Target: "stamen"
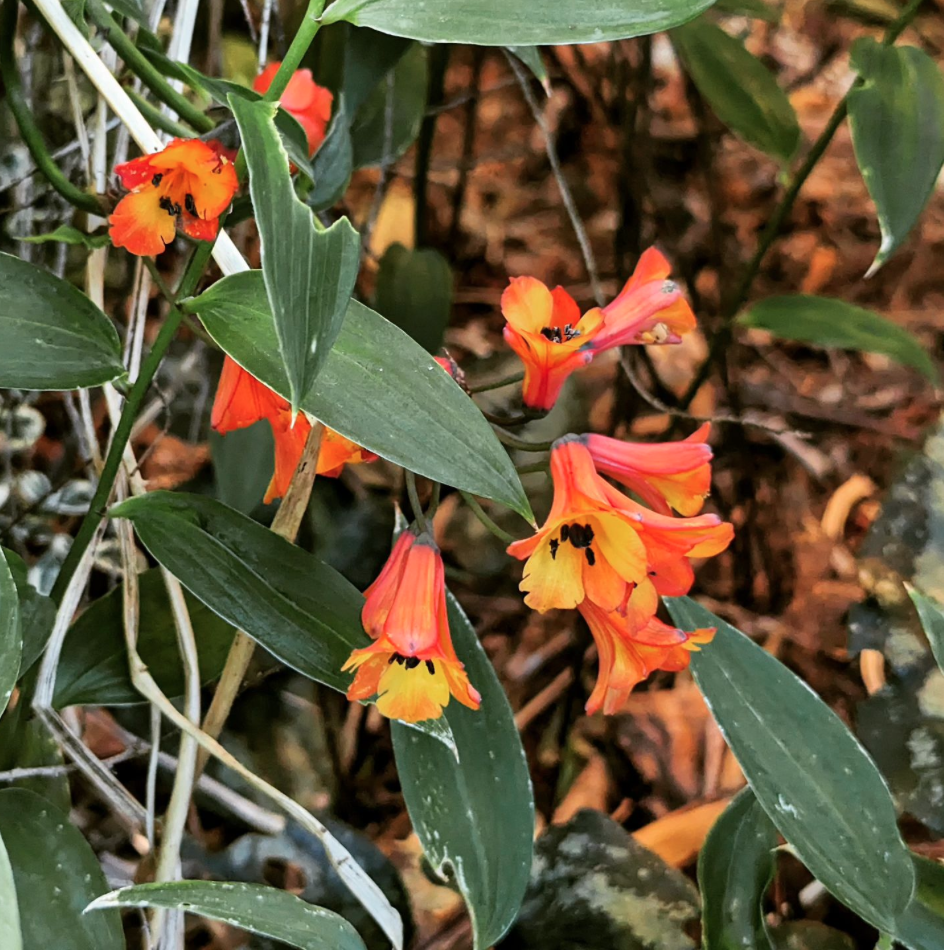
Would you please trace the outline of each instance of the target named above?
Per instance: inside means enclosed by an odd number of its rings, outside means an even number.
[[[192,194],[187,193],[185,197],[185,207],[188,213],[195,217],[198,217],[198,213],[196,207],[194,198]]]
[[[550,551],[552,560],[556,560],[556,557],[560,542],[556,539],[550,539]]]
[[[425,660],[425,665],[430,675],[435,675],[435,667],[433,661],[429,660]]]
[[[560,539],[562,543],[568,541],[569,535],[570,527],[566,524],[562,526],[560,533]]]
[[[585,549],[585,553],[588,564],[591,567],[595,565],[595,556],[592,548],[588,547]]]
[[[179,216],[181,210],[179,205],[172,202],[168,196],[164,195],[159,199],[159,206],[169,214],[170,216],[175,217]]]
[[[542,328],[540,332],[548,340],[555,343],[560,343],[568,341],[580,336],[582,334],[573,325],[568,323],[563,328],[550,326]]]
[[[156,187],[160,185],[163,177],[163,173],[156,173],[152,179],[152,185]]]
[[[419,658],[414,656],[405,659],[405,666],[407,670],[411,670],[416,668],[421,662]]]

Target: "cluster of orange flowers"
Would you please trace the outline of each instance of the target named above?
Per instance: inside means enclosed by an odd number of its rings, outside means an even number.
[[[577,609],[590,627],[599,655],[599,674],[586,711],[618,712],[634,686],[654,671],[686,669],[692,652],[711,639],[714,630],[681,631],[656,618],[660,595],[686,595],[693,583],[692,559],[718,554],[731,542],[733,527],[711,514],[699,515],[711,482],[707,424],[681,443],[633,444],[594,434],[563,436],[551,448],[550,467],[555,496],[546,522],[532,537],[511,543],[507,553],[526,562],[521,585],[527,605],[541,613],[554,609]],[[447,617],[443,560],[430,533],[410,528],[402,533],[380,575],[365,593],[362,623],[374,642],[353,652],[343,669],[355,671],[348,698],[361,701],[374,698],[383,715],[413,722],[438,718],[451,697],[475,710],[481,701],[453,647]],[[605,350],[630,344],[675,344],[696,325],[694,314],[670,275],[670,265],[658,249],[648,249],[619,295],[607,305],[581,314],[578,305],[561,286],[552,291],[533,277],[513,278],[501,299],[505,340],[524,363],[523,403],[534,410],[550,410],[569,375]],[[239,185],[232,158],[218,142],[173,140],[163,151],[119,165],[115,170],[128,191],[109,220],[113,243],[139,255],[159,254],[174,238],[178,227],[191,238],[212,241]],[[301,457],[312,424],[302,413],[293,420],[289,403],[226,356],[212,412],[212,427],[222,434],[267,420],[275,437],[275,469],[264,502],[283,496]],[[298,70],[289,83],[280,102],[304,127],[312,156],[323,141],[333,97],[314,82],[308,70]],[[338,433],[326,429],[320,451],[317,474],[336,477],[345,464],[372,461],[377,457]],[[279,66],[275,63],[258,77],[254,89],[267,91]],[[457,380],[462,376],[450,358],[436,359]],[[639,504],[602,477],[621,483],[645,503]]]

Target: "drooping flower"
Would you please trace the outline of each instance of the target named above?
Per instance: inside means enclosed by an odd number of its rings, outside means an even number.
[[[565,436],[552,446],[550,465],[554,488],[552,507],[544,524],[533,537],[511,543],[507,552],[518,559],[527,559],[520,587],[527,595],[524,602],[537,611],[574,608],[587,600],[607,611],[616,610],[626,602],[627,586],[650,581],[659,593],[676,594],[686,582],[691,586],[691,567],[687,559],[718,553],[729,544],[734,530],[713,514],[690,518],[673,518],[653,512],[625,496],[598,475],[584,437]]]
[[[642,254],[634,272],[615,299],[601,309],[605,318],[602,329],[595,337],[591,345],[594,352],[631,344],[659,344],[680,343],[683,335],[696,327],[696,318],[677,283],[669,279],[671,266],[662,253],[655,248],[649,248]]]
[[[633,443],[595,434],[586,435],[586,444],[598,472],[610,476],[640,496],[650,508],[668,516],[673,508],[683,515],[690,516],[699,513],[710,490],[712,450],[707,443],[711,423],[705,423],[694,434],[679,442],[655,443]]]
[[[467,674],[452,645],[447,616],[443,564],[438,548],[427,533],[416,534],[408,530],[400,535],[381,573],[365,593],[366,600],[362,613],[362,625],[375,642],[371,646],[353,651],[342,669],[357,671],[346,696],[351,700],[365,700],[377,696],[377,709],[387,717],[413,722],[439,718],[452,697],[471,709],[479,708],[481,697],[469,681]]]
[[[596,685],[586,705],[587,714],[592,714],[601,708],[608,715],[620,711],[634,687],[656,670],[679,671],[688,667],[691,654],[713,638],[716,629],[708,628],[687,632],[664,623],[653,616],[642,625],[635,625],[616,611],[606,611],[586,600],[579,609],[591,630],[599,654],[599,670]]]
[[[238,179],[233,165],[222,152],[220,142],[175,139],[161,151],[134,159],[114,168],[122,184],[130,193],[121,199],[109,219],[111,240],[116,247],[123,247],[137,256],[153,256],[161,253],[174,239],[178,225],[187,236],[197,240],[213,240],[217,236],[220,216],[229,206],[238,187]]]
[[[525,373],[522,396],[525,405],[535,409],[547,410],[552,408],[566,379],[575,370],[588,364],[593,355],[588,346],[603,325],[603,313],[595,307],[581,317],[578,305],[562,287],[550,291],[541,281],[531,277],[512,278],[502,296],[501,309],[507,323],[503,331],[505,340],[524,363]]]
[[[308,139],[309,157],[313,156],[324,140],[331,115],[333,96],[331,92],[315,82],[309,69],[299,69],[294,72],[280,98],[280,105],[296,119],[303,128]],[[262,94],[268,91],[281,63],[277,62],[269,65],[256,78],[253,83],[253,90]]]
[[[285,495],[303,452],[312,425],[301,412],[293,421],[289,402],[258,380],[227,355],[224,361],[211,416],[211,426],[221,435],[250,426],[262,420],[268,421],[272,429],[275,445],[275,460],[274,473],[264,497],[265,505]],[[330,429],[326,429],[322,438],[316,474],[328,477],[337,477],[345,464],[373,461],[378,457]]]

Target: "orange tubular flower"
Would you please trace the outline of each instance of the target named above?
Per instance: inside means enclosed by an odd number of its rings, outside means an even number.
[[[196,240],[214,240],[219,230],[219,217],[229,206],[238,187],[238,180],[234,167],[222,152],[220,142],[175,139],[160,152],[134,159],[115,168],[123,186],[130,191],[119,203],[109,219],[111,240],[116,247],[123,247],[138,256],[153,256],[161,253],[174,238],[179,224],[184,234]]]
[[[653,616],[644,625],[636,627],[629,623],[617,612],[607,612],[588,601],[580,606],[580,612],[588,624],[597,646],[599,657],[599,671],[596,685],[586,705],[587,714],[592,714],[601,709],[607,715],[616,713],[623,707],[632,689],[656,670],[679,671],[688,667],[691,653],[713,638],[715,629],[701,629],[689,633],[667,625]]]
[[[280,98],[280,105],[296,119],[306,132],[309,148],[309,157],[313,156],[324,140],[331,115],[333,96],[329,90],[315,83],[310,69],[299,69],[293,74]],[[262,94],[268,91],[281,63],[276,62],[269,65],[253,82],[253,90]]]
[[[584,437],[566,436],[555,443],[551,452],[551,473],[554,485],[554,499],[546,523],[533,537],[512,543],[507,552],[518,559],[528,558],[520,588],[527,593],[525,603],[540,612],[577,607],[586,600],[606,611],[622,608],[626,602],[628,585],[640,585],[649,580],[657,592],[671,594],[687,592],[691,585],[689,558],[707,556],[723,550],[733,537],[733,528],[712,514],[693,518],[674,518],[661,515],[633,502],[598,475]]]
[[[636,493],[654,510],[669,516],[673,508],[681,514],[687,516],[696,515],[701,509],[705,498],[710,491],[712,450],[707,444],[711,423],[706,423],[682,442],[645,444],[626,442],[596,434],[586,435],[586,444],[598,472],[610,476]]]
[[[567,377],[575,370],[586,365],[592,360],[593,354],[587,346],[603,325],[604,315],[597,307],[581,317],[578,305],[562,287],[550,291],[541,281],[531,277],[512,278],[501,299],[501,309],[507,323],[504,329],[504,339],[524,363],[525,369],[523,400],[527,407],[544,410],[552,408]]]
[[[312,425],[303,414],[298,414],[293,427],[289,402],[267,387],[227,356],[224,363],[212,411],[211,426],[221,435],[250,426],[262,420],[269,421],[275,441],[275,471],[264,498],[265,505],[285,495],[303,452]],[[322,441],[316,474],[328,477],[337,477],[345,464],[374,461],[377,457],[334,431],[326,428]]]
[[[594,338],[592,349],[596,352],[615,347],[633,344],[657,344],[680,343],[683,335],[696,327],[696,320],[693,312],[677,284],[669,278],[671,267],[666,258],[655,248],[649,248],[642,255],[633,274],[617,297],[603,308],[604,320],[603,330]]]
[[[382,572],[365,593],[366,600],[362,614],[363,627],[375,641],[371,646],[354,651],[342,669],[357,671],[346,696],[351,700],[365,700],[377,695],[377,708],[385,716],[410,722],[439,718],[452,697],[471,709],[479,709],[481,697],[471,685],[467,675],[453,648],[448,625],[443,565],[439,550],[429,535],[406,531],[400,535]]]

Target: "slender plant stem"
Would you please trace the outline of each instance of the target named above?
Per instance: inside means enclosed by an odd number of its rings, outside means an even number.
[[[811,147],[802,163],[793,176],[779,203],[768,220],[754,253],[746,265],[742,276],[722,310],[723,325],[712,339],[708,355],[680,401],[680,407],[683,411],[689,406],[700,388],[707,379],[715,362],[732,337],[732,325],[734,318],[748,298],[752,286],[770,249],[779,236],[801,190],[847,115],[850,94],[861,86],[863,82],[860,76],[837,105],[826,126]],[[883,40],[885,46],[891,46],[913,20],[923,0],[911,0],[888,30]]]
[[[510,544],[514,542],[516,538],[496,524],[485,512],[475,497],[465,491],[461,491],[461,495],[472,511],[487,530],[506,544]]]
[[[98,198],[73,184],[62,172],[48,151],[31,109],[22,92],[21,80],[14,52],[14,41],[16,30],[19,0],[4,0],[0,22],[0,73],[5,89],[5,99],[15,120],[21,136],[39,170],[55,190],[72,205],[91,214],[102,215],[103,209]]]
[[[509,385],[520,382],[524,379],[524,372],[521,371],[502,378],[498,380],[469,387],[469,394],[476,394],[494,390]]]
[[[288,489],[271,526],[273,531],[290,542],[294,542],[309,502],[315,479],[320,448],[324,432],[324,424],[317,422],[312,425],[301,457]],[[205,733],[215,739],[220,735],[237,696],[254,653],[255,643],[245,632],[238,631],[230,650],[202,727]],[[197,756],[195,777],[199,778],[209,758],[209,753],[203,748]]]
[[[321,25],[320,18],[325,6],[325,0],[310,0],[306,13],[278,70],[269,88],[263,96],[264,100],[272,102],[280,99],[288,84],[310,47]]]
[[[405,477],[407,490],[414,517],[421,531],[424,532],[429,532],[429,526],[420,501],[417,489],[415,474],[411,471],[405,469]]]
[[[90,16],[104,34],[107,41],[131,70],[136,74],[158,99],[168,105],[186,122],[200,132],[210,132],[214,127],[214,121],[198,109],[181,93],[174,89],[158,70],[135,45],[108,11],[101,0],[87,0],[87,9]]]
[[[545,452],[551,449],[553,442],[533,442],[521,439],[515,436],[498,426],[493,424],[493,428],[498,438],[502,443],[510,448],[528,452]]]
[[[148,122],[153,126],[177,138],[189,139],[193,137],[192,131],[158,109],[132,88],[128,88],[128,94]]]

